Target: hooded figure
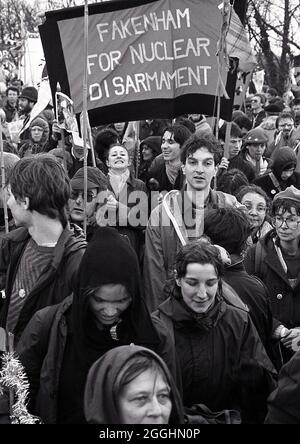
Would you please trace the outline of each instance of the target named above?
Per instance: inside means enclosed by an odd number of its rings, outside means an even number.
[[[166,382],[170,388],[170,396],[172,404],[171,414],[169,420],[169,424],[176,425],[183,423],[183,408],[180,396],[171,374],[165,362],[155,353],[151,350],[134,345],[122,346],[109,351],[94,363],[89,372],[85,389],[84,402],[84,411],[87,422],[93,424],[122,424],[118,402],[122,388],[120,385],[120,375],[129,362],[145,357],[155,362],[163,375]],[[137,376],[142,373],[145,369],[140,372]]]
[[[93,363],[111,349],[133,343],[152,349],[163,357],[171,370],[175,369],[173,346],[161,324],[156,322],[155,328],[142,296],[138,260],[128,241],[113,228],[99,228],[90,242],[82,259],[78,275],[77,287],[72,296],[56,307],[49,307],[37,313],[30,322],[27,329],[18,345],[18,352],[25,369],[32,389],[30,395],[32,412],[41,417],[44,423],[84,423],[83,404],[84,387],[89,369]],[[118,292],[112,291],[113,286],[118,286]],[[114,316],[110,311],[114,308]]]
[[[140,147],[140,151],[141,161],[139,169],[138,178],[146,183],[148,178],[148,171],[152,162],[161,152],[161,136],[149,136],[141,142]]]
[[[29,139],[23,142],[20,147],[19,154],[21,158],[34,155],[45,151],[44,147],[48,141],[49,137],[49,126],[47,121],[42,117],[37,117],[30,123],[29,130]]]
[[[268,173],[256,179],[254,183],[262,188],[267,194],[269,198],[273,199],[275,195],[281,191],[283,191],[289,186],[293,185],[297,188],[300,188],[300,173],[296,172],[295,171],[297,164],[297,157],[293,149],[287,146],[280,148],[274,153],[274,157],[271,164],[271,172]]]

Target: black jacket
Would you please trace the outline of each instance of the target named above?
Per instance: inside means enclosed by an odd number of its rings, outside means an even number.
[[[29,406],[32,413],[41,417],[44,423],[49,424],[57,423],[60,406],[59,403],[59,393],[60,379],[69,331],[69,323],[66,318],[70,316],[74,306],[72,295],[64,300],[61,304],[41,310],[35,314],[25,331],[17,347],[17,352],[24,367],[30,384],[30,402]],[[153,323],[161,343],[155,351],[164,359],[170,370],[174,376],[175,370],[175,365],[173,361],[174,355],[174,350],[167,331],[163,324],[158,319]],[[80,422],[83,417],[83,399],[78,401],[78,409],[75,414]],[[84,387],[76,387],[75,391],[83,391]],[[100,352],[98,358],[102,355]]]
[[[170,329],[170,321],[166,322],[166,317],[171,320],[173,327],[176,352],[180,365],[183,389],[183,403],[187,407],[197,403],[206,404],[211,410],[233,409],[240,410],[244,422],[262,422],[265,416],[266,399],[271,390],[275,387],[273,378],[275,371],[266,353],[249,317],[247,312],[228,305],[220,298],[214,308],[204,315],[193,314],[180,299],[175,289],[174,295],[159,306],[157,315]]]
[[[274,362],[274,345],[271,340],[273,328],[272,315],[268,290],[261,280],[254,276],[250,276],[246,271],[243,264],[239,263],[226,268],[223,278],[236,292],[244,303],[248,306],[250,316],[270,359]]]
[[[278,387],[270,396],[268,400],[268,414],[265,421],[266,424],[300,424],[300,350],[294,356],[282,369],[279,375],[278,383]]]
[[[262,280],[268,289],[270,296],[271,309],[273,316],[276,320],[274,322],[274,328],[282,323],[288,328],[300,327],[300,275],[294,288],[292,288],[285,272],[280,262],[274,246],[273,239],[276,234],[275,230],[272,230],[264,237],[259,240],[264,250],[263,259],[258,271],[255,266],[256,256],[256,245],[249,248],[245,257],[244,265],[249,274],[254,274]]]

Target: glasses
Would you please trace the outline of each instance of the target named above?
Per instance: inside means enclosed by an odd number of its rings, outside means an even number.
[[[284,222],[288,228],[293,229],[293,230],[298,228],[298,225],[300,222],[299,218],[295,217],[292,217],[284,218],[281,216],[275,216],[274,220],[274,224],[276,228],[280,228],[283,226]]]
[[[82,200],[84,200],[83,193],[83,191],[72,191],[71,195],[71,199],[73,200],[77,200],[79,196],[80,196]],[[91,192],[88,192],[87,195],[87,202],[89,203],[93,201],[93,200],[98,196]]]

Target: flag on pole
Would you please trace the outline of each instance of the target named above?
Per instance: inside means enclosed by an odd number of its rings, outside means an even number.
[[[239,59],[239,67],[240,71],[246,72],[250,72],[256,67],[257,63],[254,52],[251,46],[245,29],[235,10],[231,7],[231,16],[230,23],[226,39],[227,47],[227,52],[230,57],[235,57]]]

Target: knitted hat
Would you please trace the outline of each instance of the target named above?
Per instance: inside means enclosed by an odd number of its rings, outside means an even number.
[[[288,169],[295,168],[297,164],[297,157],[293,149],[287,146],[283,147],[282,147],[277,150],[275,150],[273,158],[272,169],[275,175],[279,180],[283,171]]]
[[[280,199],[283,200],[289,200],[297,203],[300,204],[300,190],[293,186],[290,186],[283,191],[279,193],[276,195],[275,196],[273,200],[273,204],[276,200]]]
[[[27,99],[32,102],[36,103],[37,101],[38,96],[38,92],[36,88],[32,86],[28,86],[30,87],[25,87],[22,91],[20,98],[24,98]]]
[[[87,166],[87,188],[99,188],[100,191],[103,191],[107,189],[108,183],[107,177],[96,167]],[[84,190],[84,168],[80,168],[75,174],[71,180],[71,185],[73,190]]]
[[[159,136],[149,136],[141,142],[140,146],[141,148],[142,149],[144,145],[147,145],[153,152],[154,156],[156,156],[161,153],[161,137]]]
[[[283,108],[279,102],[273,102],[275,103],[270,103],[270,104],[264,107],[265,112],[272,115],[279,115],[283,110]]]
[[[250,144],[257,144],[266,143],[268,142],[268,138],[265,132],[262,128],[257,127],[249,131],[246,136],[244,142],[245,145]]]

